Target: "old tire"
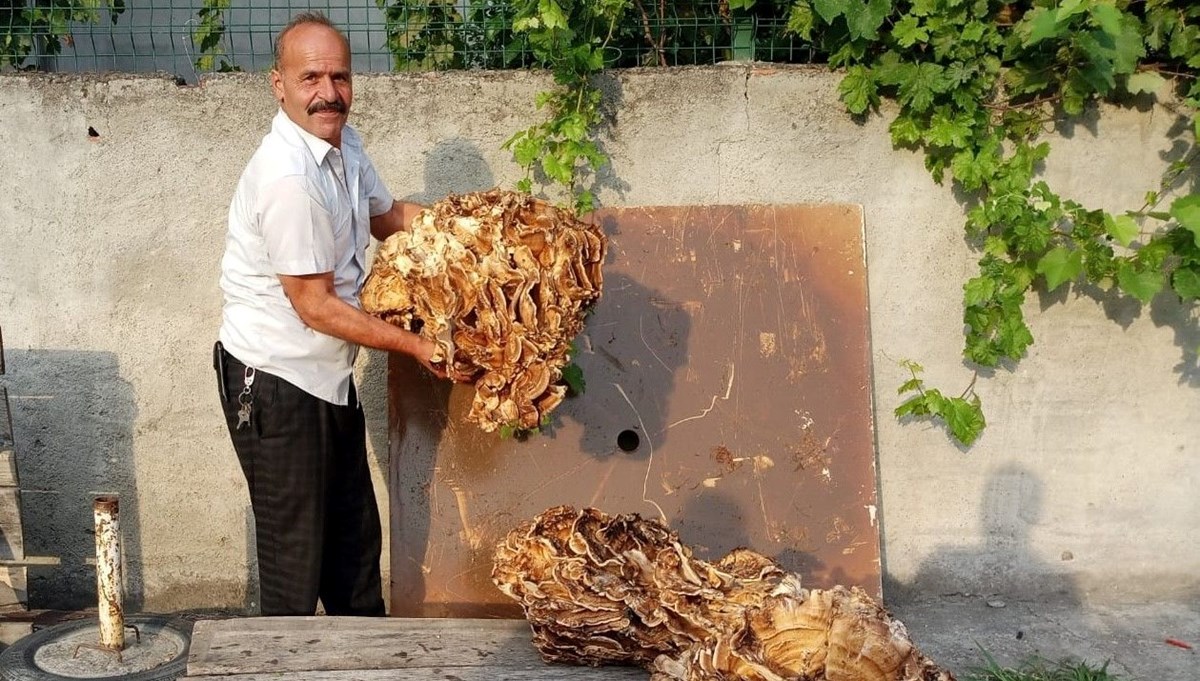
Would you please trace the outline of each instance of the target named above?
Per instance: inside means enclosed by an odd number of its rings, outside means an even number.
[[[152,667],[114,673],[99,671],[94,676],[77,674],[65,675],[57,673],[55,664],[47,664],[46,655],[66,644],[71,645],[90,630],[99,630],[96,617],[65,622],[40,630],[24,637],[0,653],[0,680],[12,681],[170,681],[185,675],[191,635],[192,623],[176,618],[158,615],[134,615],[125,617],[125,624],[139,628],[144,641],[153,635],[179,649],[172,656],[172,647],[166,648],[168,658]],[[133,640],[133,633],[127,633],[129,642]]]

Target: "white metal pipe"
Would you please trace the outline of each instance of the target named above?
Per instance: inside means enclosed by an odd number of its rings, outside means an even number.
[[[105,648],[119,651],[125,648],[123,611],[121,598],[122,568],[119,528],[118,499],[114,496],[101,496],[94,500],[97,582],[99,617],[100,645]]]

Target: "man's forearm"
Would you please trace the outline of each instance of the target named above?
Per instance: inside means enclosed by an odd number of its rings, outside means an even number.
[[[391,208],[387,213],[371,218],[371,233],[377,239],[382,241],[398,231],[408,230],[413,220],[426,207],[419,204],[403,201],[394,201]]]
[[[307,307],[300,315],[305,324],[316,331],[367,347],[393,352],[399,352],[418,357],[422,342],[419,336],[374,317],[333,296],[322,299],[319,303]]]

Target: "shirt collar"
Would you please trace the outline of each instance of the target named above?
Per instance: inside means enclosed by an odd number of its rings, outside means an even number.
[[[323,162],[333,146],[326,141],[315,136],[305,130],[289,118],[281,107],[275,118],[274,124],[283,132],[290,131],[297,135],[309,149],[318,164]]]

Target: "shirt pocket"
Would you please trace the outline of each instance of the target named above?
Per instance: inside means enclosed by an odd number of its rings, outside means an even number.
[[[367,268],[366,257],[366,251],[370,241],[370,199],[362,196],[357,203],[357,210],[354,217],[356,222],[355,233],[354,258],[358,266],[360,273],[365,272]]]
[[[339,290],[349,284],[354,284],[355,273],[349,270],[348,266],[355,259],[356,243],[353,214],[350,204],[344,200],[338,200],[333,215],[333,233],[336,265],[334,274],[335,284]]]

